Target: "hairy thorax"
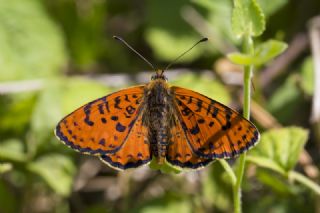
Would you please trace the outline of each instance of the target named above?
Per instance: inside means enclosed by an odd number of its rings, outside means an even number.
[[[150,142],[150,146],[152,154],[157,158],[158,163],[162,164],[164,161],[166,155],[169,142],[170,134],[170,128],[172,123],[173,117],[173,112],[170,106],[172,106],[172,95],[170,94],[170,90],[167,83],[162,79],[152,80],[146,87],[145,90],[145,99],[146,107],[143,121],[148,124],[149,130],[148,138]]]

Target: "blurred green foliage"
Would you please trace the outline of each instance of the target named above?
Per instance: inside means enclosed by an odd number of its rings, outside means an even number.
[[[5,80],[30,79],[34,78],[51,77],[61,72],[67,61],[63,35],[60,29],[49,16],[40,2],[34,0],[25,2],[21,0],[15,0],[8,2],[4,1],[0,1],[0,27],[1,25],[0,42],[1,49],[0,58],[0,64],[1,70],[0,81]]]
[[[231,17],[238,21],[237,34],[242,34],[249,26],[253,35],[259,35],[264,29],[259,18],[263,12],[267,20],[266,31],[255,42],[259,44],[256,49],[256,55],[228,55],[234,63],[245,64],[244,59],[259,66],[255,74],[258,79],[266,63],[273,64],[272,58],[284,50],[286,45],[273,39],[279,39],[289,43],[293,37],[305,29],[306,21],[319,13],[320,4],[317,0],[301,1],[276,0],[271,3],[263,0],[247,1],[249,10],[257,17],[256,22],[249,25],[239,11],[232,15],[233,0],[208,1],[199,0],[163,2],[159,0],[141,2],[137,1],[82,0],[31,0],[27,1],[17,0],[6,1],[0,0],[0,208],[0,212],[126,212],[232,212],[232,184],[227,173],[219,163],[213,163],[205,169],[193,172],[174,174],[164,174],[148,169],[118,173],[96,162],[87,169],[86,165],[92,158],[82,156],[58,142],[53,133],[56,124],[61,118],[87,102],[133,84],[136,79],[132,74],[148,67],[143,61],[120,44],[112,39],[112,35],[119,35],[125,38],[132,46],[157,65],[169,63],[203,36],[207,36],[211,42],[195,48],[175,64],[172,68],[189,67],[197,73],[186,73],[169,79],[169,83],[198,91],[227,105],[237,103],[241,86],[226,86],[221,73],[201,73],[197,70],[216,68],[216,61],[225,57],[223,53],[239,49],[240,40],[231,31]],[[315,150],[317,141],[309,122],[311,99],[314,92],[312,59],[309,50],[289,63],[285,70],[263,89],[257,81],[256,101],[281,124],[300,127],[289,127],[276,130],[267,130],[263,120],[254,121],[263,133],[259,145],[250,151],[243,190],[243,212],[256,212],[256,208],[264,212],[315,212],[319,186],[310,180],[298,160],[304,146],[310,151],[313,166],[319,171],[319,159]],[[92,80],[91,76],[107,75],[111,73],[126,77],[132,81],[117,86]],[[204,23],[197,19],[198,29],[189,20],[195,20],[195,14],[189,11],[196,11],[196,15],[202,17]],[[256,4],[261,5],[262,10],[256,8]],[[235,161],[230,160],[231,167]]]

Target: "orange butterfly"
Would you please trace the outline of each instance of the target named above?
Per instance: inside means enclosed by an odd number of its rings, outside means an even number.
[[[148,84],[124,89],[93,101],[79,108],[61,120],[55,130],[56,136],[69,147],[85,154],[97,155],[105,163],[118,170],[122,170],[138,167],[149,163],[154,155],[160,165],[166,162],[177,167],[195,169],[205,166],[217,158],[232,158],[244,152],[257,143],[259,136],[259,132],[255,126],[235,111],[220,103],[194,91],[174,86],[169,86],[163,70],[157,70]]]

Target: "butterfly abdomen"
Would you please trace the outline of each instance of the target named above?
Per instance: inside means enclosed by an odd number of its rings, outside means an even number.
[[[166,82],[162,80],[155,80],[149,84],[146,88],[146,92],[145,93],[146,97],[145,102],[146,100],[146,108],[145,117],[149,118],[148,122],[149,132],[149,138],[151,151],[153,155],[157,158],[159,164],[163,163],[167,153],[170,135],[170,120],[172,117],[172,110],[170,110],[170,97]]]

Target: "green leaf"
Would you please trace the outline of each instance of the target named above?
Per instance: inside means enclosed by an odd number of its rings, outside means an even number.
[[[314,78],[314,67],[312,57],[309,57],[305,59],[303,63],[301,73],[302,77],[301,86],[305,93],[309,95],[310,96],[312,96],[314,92],[315,83]]]
[[[254,163],[259,166],[273,170],[283,175],[286,175],[286,171],[276,162],[272,159],[267,158],[269,157],[256,156],[252,155],[248,155],[246,160]]]
[[[284,178],[280,178],[280,176],[279,175],[275,175],[275,173],[271,172],[266,170],[258,169],[256,176],[259,181],[264,184],[268,186],[273,189],[273,191],[278,193],[282,195],[283,196],[288,196],[295,193],[294,192],[293,187],[289,184],[288,183]]]
[[[166,162],[165,163],[161,165],[157,163],[157,159],[154,157],[153,156],[151,163],[150,161],[149,167],[154,170],[159,170],[163,173],[168,174],[172,173],[175,174],[181,173],[179,172],[183,171],[182,169],[175,167]]]
[[[235,53],[231,53],[226,56],[230,59],[230,61],[236,64],[243,65],[254,65],[256,61],[256,60],[255,56],[252,56],[247,54],[236,52]]]
[[[149,43],[154,51],[157,57],[163,60],[171,61],[173,60],[196,42],[198,38],[192,36],[186,35],[182,35],[178,37],[163,29],[159,28],[149,28],[147,31],[146,38]],[[197,47],[192,50],[182,57],[178,62],[186,62],[190,61],[200,55],[202,51],[203,51],[201,47]]]
[[[58,194],[65,196],[68,196],[71,192],[72,185],[73,181],[73,177],[76,171],[75,166],[71,160],[65,156],[60,154],[56,154],[48,154],[39,158],[32,162],[28,164],[27,168],[32,172],[37,174],[42,177],[45,182]]]
[[[10,163],[0,163],[0,174],[7,172],[11,170],[12,170],[12,164]]]
[[[62,111],[65,113],[69,113],[73,111],[77,108],[91,101],[106,95],[113,91],[109,88],[95,81],[77,77],[76,77],[71,78],[65,79],[64,78],[63,83],[64,81],[63,94],[59,94],[62,96]]]
[[[275,40],[269,40],[265,42],[257,46],[257,47],[255,50],[255,56],[257,59],[257,63],[256,61],[255,65],[259,65],[264,64],[270,60],[274,58],[283,52],[287,49],[287,44],[283,42]]]
[[[316,183],[307,177],[299,173],[294,171],[290,171],[289,174],[289,178],[290,180],[294,180],[304,185],[312,190],[319,196],[320,194],[320,185]]]
[[[24,145],[22,141],[17,139],[7,139],[9,140],[1,141],[0,144],[0,158],[2,159],[11,160],[9,161],[25,162],[27,159],[27,157],[24,151]]]
[[[169,7],[168,4],[164,4],[162,0],[154,0],[152,1],[147,1],[146,4],[146,17],[145,17],[147,28],[145,35],[145,40],[149,43],[157,58],[162,60],[171,61],[179,55],[184,51],[193,45],[199,38],[198,33],[195,33],[194,29],[183,20],[181,14],[182,9],[186,6],[190,4],[190,1],[180,0],[171,1]],[[198,56],[202,53],[201,46],[205,45],[199,45],[199,47],[195,48],[183,57],[178,61],[183,62],[190,61]]]
[[[228,54],[228,57],[233,63],[243,65],[254,65],[259,66],[257,65],[262,65],[274,58],[280,54],[287,48],[287,44],[283,42],[274,40],[269,40],[269,41],[262,43],[256,47],[254,56],[248,55],[249,54],[237,53],[232,53]]]
[[[258,144],[256,148],[251,151],[249,157],[248,155],[248,160],[252,161],[260,166],[274,170],[283,174],[288,172],[293,169],[297,162],[299,156],[303,149],[308,137],[308,131],[304,129],[297,127],[288,127],[285,128],[270,130],[262,134],[260,143]]]
[[[166,194],[162,197],[154,199],[146,203],[143,203],[143,205],[133,210],[131,208],[131,212],[136,213],[164,213],[162,212],[169,213],[176,213],[180,212],[187,213],[191,213],[192,211],[192,207],[191,202],[187,202],[189,201],[184,197],[174,194],[168,194],[170,193]]]
[[[252,36],[258,36],[262,34],[265,29],[265,18],[263,13],[259,5],[256,1],[257,0],[234,0],[234,8],[232,12],[232,28],[235,35],[240,37],[241,36],[245,35]]]
[[[59,74],[66,63],[67,58],[65,49],[63,36],[60,30],[47,14],[45,8],[43,8],[40,1],[33,0],[29,1],[19,0],[13,0],[9,2],[4,0],[0,0],[0,44],[1,48],[0,55],[0,63],[1,71],[0,80],[11,80],[37,78],[47,77]]]
[[[17,94],[10,96],[4,96],[0,97],[0,117],[1,115],[0,124],[0,135],[11,135],[14,131],[14,135],[20,136],[24,135],[27,128],[29,128],[29,125],[34,105],[35,105],[36,95],[35,93],[20,93],[22,94]]]
[[[34,134],[35,140],[28,144],[28,148],[35,151],[37,146],[42,142],[47,143],[47,136],[51,134],[53,129],[57,123],[62,117],[63,115],[59,106],[61,99],[60,97],[63,92],[61,88],[62,83],[56,79],[52,79],[45,82],[45,88],[38,94],[37,101],[34,107],[31,120],[31,129]]]

